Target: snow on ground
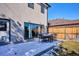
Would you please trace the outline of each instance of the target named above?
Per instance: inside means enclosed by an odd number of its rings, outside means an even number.
[[[47,42],[37,42],[34,41],[30,42],[23,43],[15,44],[9,44],[4,46],[0,46],[0,56],[32,56],[37,54],[41,52],[42,51],[43,51],[52,46],[57,46],[57,43],[60,41]]]

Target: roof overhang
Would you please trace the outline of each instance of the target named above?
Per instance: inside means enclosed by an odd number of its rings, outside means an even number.
[[[48,6],[46,7],[52,7],[47,3],[44,4]]]

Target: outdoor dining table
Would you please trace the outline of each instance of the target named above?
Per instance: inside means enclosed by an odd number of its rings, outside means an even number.
[[[53,37],[53,35],[48,33],[43,33],[41,34],[40,35],[41,39],[44,39],[41,41],[52,41]]]

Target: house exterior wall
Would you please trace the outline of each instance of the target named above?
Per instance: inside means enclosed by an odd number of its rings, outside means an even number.
[[[0,17],[2,17],[2,15],[5,15],[5,18],[10,18],[16,21],[19,21],[23,26],[24,22],[29,22],[45,25],[43,26],[47,26],[47,10],[45,7],[45,13],[43,13],[45,14],[41,13],[41,6],[40,5],[36,3],[35,5],[34,3],[34,9],[30,8],[29,8],[27,3],[19,3],[21,4],[17,3],[12,3],[14,4],[10,3],[4,3],[6,4],[1,3],[0,6]]]
[[[24,29],[25,31],[24,25],[25,27],[24,22],[25,22],[37,24],[44,25],[45,31],[44,29],[45,33],[47,30],[46,26],[47,28],[47,10],[49,9],[46,8],[47,6],[44,7],[45,6],[41,6],[43,7],[46,9],[43,11],[45,11],[44,15],[42,12],[41,14],[41,7],[40,3],[38,4],[39,3],[34,3],[34,9],[33,9],[27,6],[29,5],[26,3],[0,3],[0,18],[2,18],[9,19],[11,23],[11,28],[10,26],[11,30],[11,36],[9,37],[11,37],[10,41],[13,40],[14,42],[24,39]],[[1,35],[4,36],[6,35],[3,35],[7,32],[3,32],[5,33]],[[19,22],[21,26],[18,26],[20,25],[16,22]],[[29,33],[29,37],[30,35],[32,33]]]
[[[72,25],[70,26],[52,26],[48,28],[49,33],[56,34],[56,38],[59,39],[72,39],[70,40],[75,39],[79,40],[79,26],[78,25],[76,26],[77,25],[73,26]]]

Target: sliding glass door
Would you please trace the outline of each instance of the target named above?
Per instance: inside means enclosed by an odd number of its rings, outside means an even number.
[[[37,38],[39,33],[41,33],[43,31],[42,27],[43,29],[43,25],[32,23],[25,22],[24,25],[24,30],[25,28],[24,32],[25,34],[24,35],[25,39],[32,38]]]

